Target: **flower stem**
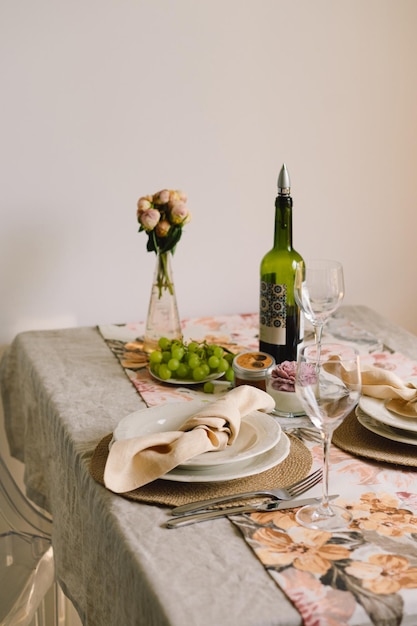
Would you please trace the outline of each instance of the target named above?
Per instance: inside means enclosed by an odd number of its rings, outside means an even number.
[[[168,256],[169,252],[163,253],[158,253],[158,263],[157,278],[157,282],[159,297],[160,299],[162,296],[162,290],[167,290],[167,288],[172,296],[174,292],[173,284],[169,272],[169,260]]]

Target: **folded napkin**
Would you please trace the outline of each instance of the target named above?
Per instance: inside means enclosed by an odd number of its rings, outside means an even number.
[[[175,467],[204,452],[222,450],[228,445],[232,445],[239,433],[241,418],[255,410],[272,411],[275,405],[274,400],[265,392],[252,386],[242,385],[233,389],[216,401],[210,403],[196,414],[188,418],[178,431],[152,433],[148,435],[124,440],[117,440],[111,445],[104,472],[104,482],[106,487],[116,493],[122,493],[136,489],[162,476]]]
[[[417,399],[417,388],[411,383],[404,383],[397,375],[390,371],[373,366],[364,366],[361,368],[362,374],[362,394],[382,399],[391,399],[396,398],[401,399],[407,402]]]
[[[392,412],[396,413],[401,416],[417,418],[417,397],[413,400],[408,401],[401,399],[394,398],[386,401],[385,404],[386,408]]]
[[[417,417],[417,388],[411,383],[406,383],[393,372],[369,365],[363,365],[361,368],[361,391],[363,395],[385,400],[385,406],[390,410],[401,415],[409,417]],[[332,364],[326,363],[326,369],[334,373],[347,383],[349,384],[352,375],[349,371],[345,369],[336,356]]]
[[[392,372],[368,365],[362,372],[362,394],[385,400],[385,405],[387,409],[402,416],[417,418],[417,388],[411,383],[405,383],[396,375]]]

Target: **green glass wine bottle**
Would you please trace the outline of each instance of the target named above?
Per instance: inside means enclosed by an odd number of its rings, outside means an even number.
[[[284,162],[278,178],[278,194],[275,201],[275,223],[274,246],[262,259],[260,267],[260,299],[259,322],[259,350],[268,353],[274,357],[277,363],[296,360],[298,346],[303,338],[303,333],[301,313],[294,297],[294,284],[296,263],[303,260],[299,253],[292,248],[292,207],[291,186],[288,171]]]

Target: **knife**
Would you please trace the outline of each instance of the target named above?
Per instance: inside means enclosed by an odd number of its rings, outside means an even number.
[[[262,512],[275,511],[300,507],[306,505],[319,503],[322,499],[320,497],[316,498],[309,498],[298,500],[285,500],[269,502],[261,504],[243,505],[232,507],[195,513],[186,515],[177,516],[167,521],[164,526],[168,528],[173,528],[186,525],[230,515],[248,512]],[[338,495],[331,495],[328,500],[332,500],[338,497]]]

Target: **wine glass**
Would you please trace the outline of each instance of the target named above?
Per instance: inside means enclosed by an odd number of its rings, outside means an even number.
[[[313,259],[311,260],[297,262],[296,267],[294,289],[294,296],[297,303],[304,315],[313,325],[316,345],[320,349],[324,324],[339,306],[344,296],[344,283],[343,266],[339,261],[324,259]]]
[[[300,351],[297,363],[295,386],[296,392],[306,412],[313,424],[320,432],[323,444],[323,490],[321,503],[303,507],[296,513],[296,519],[300,524],[309,528],[331,531],[346,527],[352,518],[351,514],[341,506],[330,505],[328,497],[329,456],[333,432],[358,403],[361,390],[361,376],[358,351],[350,346],[335,343],[329,344],[323,343],[320,350],[314,343],[304,346]]]

